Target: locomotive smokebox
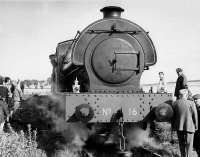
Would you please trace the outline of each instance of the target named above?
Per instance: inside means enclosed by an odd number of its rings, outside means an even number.
[[[125,10],[120,7],[114,6],[107,6],[109,7],[105,7],[100,10],[102,13],[103,11],[103,18],[121,18],[121,12],[122,12]]]

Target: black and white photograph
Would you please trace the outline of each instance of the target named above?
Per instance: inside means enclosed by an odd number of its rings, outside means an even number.
[[[0,0],[0,157],[200,157],[200,45],[200,0],[170,0],[166,1],[156,0],[28,0]]]

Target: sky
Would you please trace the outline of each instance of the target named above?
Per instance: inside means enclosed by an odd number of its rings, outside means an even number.
[[[136,23],[148,31],[150,36],[156,47],[158,61],[156,65],[150,67],[150,70],[143,72],[141,83],[154,83],[158,81],[158,71],[164,71],[166,81],[175,81],[177,77],[175,70],[177,67],[181,67],[189,80],[200,79],[200,75],[199,71],[200,65],[200,0],[169,0],[165,1],[157,0],[74,0],[57,1],[43,0],[29,0],[23,1],[17,0],[13,1],[9,0],[0,0],[0,75],[9,76],[14,79],[37,79],[41,80],[45,79],[51,75],[52,67],[49,60],[49,55],[55,52],[57,43],[66,40],[74,38],[76,34],[77,30],[82,30],[91,23],[102,18],[102,13],[99,11],[102,7],[110,5],[116,5],[126,9],[122,14],[122,18],[128,19]]]

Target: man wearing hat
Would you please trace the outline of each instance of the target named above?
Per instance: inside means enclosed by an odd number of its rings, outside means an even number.
[[[181,68],[177,68],[176,70],[178,77],[176,83],[175,91],[174,95],[178,100],[179,98],[179,90],[184,89],[188,89],[187,80],[186,76],[183,74],[183,70]]]
[[[5,98],[3,98],[0,94],[0,133],[3,132],[3,129],[5,121],[8,117],[9,111],[8,110],[8,106],[6,102],[5,103]]]
[[[198,117],[196,107],[193,101],[187,100],[188,96],[188,90],[186,89],[181,89],[179,92],[179,99],[174,102],[173,106],[174,116],[172,124],[174,130],[177,131],[178,138],[179,142],[180,151],[181,153],[181,157],[193,157],[192,154],[193,142],[194,134],[198,127]]]
[[[194,137],[194,141],[193,145],[198,155],[198,157],[200,157],[200,127],[198,122],[198,126],[199,129],[195,132]],[[193,96],[193,99],[196,105],[198,116],[198,121],[199,123],[200,121],[200,94],[197,94]]]

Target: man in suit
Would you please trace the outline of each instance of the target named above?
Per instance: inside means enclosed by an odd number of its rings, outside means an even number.
[[[6,86],[3,85],[3,82],[0,82],[0,96],[1,98],[5,98],[5,101],[8,102],[8,97],[9,95],[8,94],[9,92]]]
[[[183,70],[181,68],[177,68],[176,70],[178,77],[176,83],[176,85],[174,95],[178,100],[179,98],[179,90],[184,89],[188,89],[187,80],[186,76],[183,74]]]
[[[9,77],[5,77],[4,84],[4,85],[8,90],[8,97],[6,102],[7,102],[9,109],[11,109],[12,103],[12,94],[11,89],[12,85],[11,80]]]
[[[9,113],[8,108],[8,106],[5,100],[5,97],[4,99],[1,95],[0,98],[0,133],[3,132],[4,125],[5,121],[8,117]]]
[[[193,96],[193,99],[196,105],[198,116],[198,120],[199,124],[198,125],[198,130],[195,132],[194,137],[194,143],[193,144],[196,151],[198,155],[198,157],[200,157],[200,126],[199,128],[200,122],[200,94],[197,94]]]
[[[195,131],[198,129],[198,117],[196,107],[193,101],[187,100],[188,96],[188,90],[186,89],[181,89],[179,92],[179,98],[178,100],[174,102],[173,107],[174,112],[173,125],[173,129],[177,132],[179,143],[181,155],[181,157],[192,157],[193,140]]]

